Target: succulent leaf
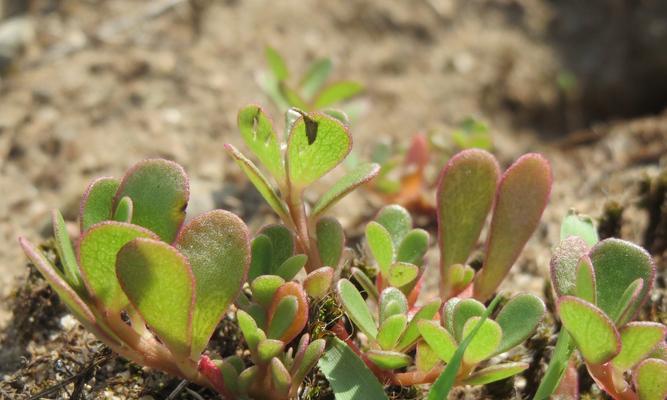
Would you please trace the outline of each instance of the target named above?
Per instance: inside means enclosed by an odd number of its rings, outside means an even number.
[[[387,280],[390,285],[397,288],[402,289],[407,286],[415,282],[420,272],[419,267],[413,264],[402,262],[398,262],[393,264],[389,267],[388,272]]]
[[[393,287],[385,288],[380,295],[379,310],[380,322],[382,322],[389,317],[399,313],[403,314],[408,312],[408,304],[406,296],[398,289]]]
[[[394,259],[394,247],[390,233],[386,228],[377,222],[372,221],[367,224],[365,232],[367,243],[383,274],[388,276],[389,272],[389,268]]]
[[[597,298],[597,306],[611,316],[620,309],[620,303],[623,299],[623,294],[630,285],[639,278],[643,279],[643,287],[621,320],[617,322],[620,327],[633,317],[639,307],[643,303],[652,287],[655,276],[655,268],[649,254],[642,248],[629,242],[618,239],[607,239],[597,244],[591,251],[590,257],[595,270]]]
[[[121,222],[125,222],[130,223],[132,222],[133,210],[133,203],[131,198],[127,196],[123,196],[119,201],[114,212],[113,216],[113,220]]]
[[[413,264],[418,266],[422,265],[424,256],[428,250],[429,242],[429,234],[422,229],[413,229],[404,238],[400,244],[397,251],[396,260],[399,262],[403,262]]]
[[[251,288],[254,301],[267,309],[271,303],[276,292],[286,281],[282,277],[275,275],[262,275],[251,282]]]
[[[342,279],[338,281],[337,288],[340,299],[346,314],[350,319],[364,334],[373,339],[377,337],[378,332],[376,322],[371,314],[365,301],[355,286],[348,279]]]
[[[430,371],[433,368],[440,363],[440,359],[429,345],[425,341],[421,341],[416,345],[415,365],[419,371],[426,372]]]
[[[437,321],[423,320],[417,323],[420,334],[431,349],[438,357],[438,358],[448,364],[457,349],[457,344],[451,333],[437,323]]]
[[[299,305],[296,297],[289,295],[281,298],[271,316],[269,326],[267,333],[267,337],[271,339],[278,339],[282,337],[289,328],[297,314]]]
[[[463,335],[464,327],[470,318],[481,316],[487,308],[482,303],[474,299],[464,299],[457,303],[453,311],[452,318],[452,332],[455,338],[459,342],[463,340]]]
[[[411,347],[416,342],[420,335],[418,327],[419,321],[426,320],[431,320],[437,313],[441,304],[440,300],[434,300],[421,307],[414,315],[408,324],[403,335],[398,343],[397,348],[400,351],[405,351]]]
[[[385,227],[385,228],[389,233],[393,242],[394,248],[398,248],[405,237],[412,230],[412,218],[406,209],[398,205],[389,205],[382,208],[375,219],[376,222]]]
[[[267,236],[271,240],[272,246],[272,254],[271,258],[273,263],[271,273],[275,273],[278,267],[294,254],[295,248],[294,237],[292,233],[286,226],[278,224],[265,226],[259,233]]]
[[[337,166],[350,153],[352,141],[347,128],[337,120],[321,113],[312,113],[299,118],[293,125],[288,140],[286,157],[288,176],[290,184],[297,188],[304,188],[317,180]]]
[[[195,302],[195,278],[186,258],[173,247],[163,242],[154,239],[138,238],[125,245],[118,253],[116,264],[116,271],[120,285],[132,304],[151,328],[175,355],[182,357],[190,356],[192,336],[192,321]]]
[[[271,361],[270,365],[271,367],[271,372],[273,387],[279,396],[280,395],[285,396],[289,390],[291,383],[291,376],[289,372],[282,362],[278,358],[274,357]]]
[[[259,106],[255,105],[250,105],[241,109],[238,114],[238,125],[242,136],[247,146],[250,150],[279,182],[283,182],[285,178],[285,168],[278,138],[273,128],[272,122]]]
[[[307,256],[303,254],[299,254],[291,257],[286,260],[282,265],[277,268],[276,274],[281,277],[287,281],[291,280],[302,270],[305,265],[307,261]]]
[[[552,181],[551,167],[546,159],[540,155],[535,153],[522,155],[504,174],[499,183],[487,243],[484,263],[474,282],[474,297],[481,300],[487,300],[498,287],[516,260],[526,243],[537,227],[550,194]]]
[[[265,49],[265,57],[270,68],[276,80],[281,81],[288,79],[289,72],[283,57],[273,48],[268,45]]]
[[[246,226],[241,219],[229,212],[221,210],[213,210],[194,219],[181,230],[176,242],[176,247],[188,260],[194,274],[196,285],[196,301],[192,324],[193,355],[199,354],[206,346],[214,330],[229,306],[236,298],[247,277],[250,261],[249,234]]]
[[[316,226],[317,247],[322,265],[336,268],[340,261],[343,251],[345,240],[343,229],[337,219],[328,217],[325,217],[318,220]]]
[[[308,302],[306,294],[300,284],[293,282],[287,282],[280,287],[275,293],[270,307],[268,311],[269,320],[267,325],[271,326],[275,323],[274,319],[282,317],[276,312],[283,297],[291,296],[296,297],[298,304],[298,308],[294,318],[292,320],[290,325],[279,338],[285,343],[291,342],[304,328],[308,320]]]
[[[569,237],[574,236],[581,238],[588,246],[594,246],[599,240],[598,232],[591,217],[579,214],[572,210],[570,210],[561,225],[560,237],[561,241]]]
[[[315,100],[314,105],[318,110],[332,105],[338,102],[347,100],[363,91],[363,87],[360,83],[352,81],[341,81],[329,85],[322,90]]]
[[[261,363],[267,363],[273,358],[278,356],[283,351],[284,345],[282,341],[270,338],[260,341],[257,348],[257,352]]]
[[[602,364],[610,360],[619,353],[621,344],[620,336],[613,323],[605,313],[594,305],[590,303],[572,296],[562,296],[558,302],[558,314],[565,328],[569,332],[585,360],[593,364]]]
[[[380,165],[373,163],[360,164],[348,173],[327,190],[317,202],[313,208],[311,215],[314,218],[322,214],[353,190],[374,178],[380,172]]]
[[[371,280],[365,272],[355,267],[351,267],[351,275],[359,284],[368,295],[368,296],[376,301],[380,300],[378,290],[375,284]]]
[[[663,400],[667,395],[667,362],[659,359],[647,359],[640,364],[636,369],[633,375],[635,385],[639,396],[639,400]]]
[[[480,370],[475,372],[466,378],[462,383],[468,385],[482,385],[508,378],[522,372],[528,368],[530,364],[519,362],[513,362],[511,363],[498,364]]]
[[[133,206],[132,213],[132,223],[146,228],[155,233],[164,241],[168,243],[173,242],[185,218],[185,211],[189,197],[189,185],[187,176],[181,166],[171,161],[160,159],[150,159],[138,163],[127,172],[121,182],[114,200],[115,209],[123,197],[131,197]]]
[[[300,84],[301,91],[306,99],[312,99],[325,83],[331,72],[333,67],[331,60],[327,58],[323,58],[316,61],[312,64],[302,78]]]
[[[495,320],[501,327],[503,336],[500,344],[496,350],[497,354],[504,352],[516,346],[532,335],[538,325],[543,318],[546,309],[543,301],[536,296],[529,294],[518,294],[508,301],[498,314]]]
[[[104,177],[93,180],[84,193],[81,200],[80,207],[80,215],[79,215],[81,231],[83,232],[92,226],[100,222],[111,219],[113,209],[114,197],[120,184],[119,180],[109,177]]]
[[[382,350],[370,350],[366,352],[366,356],[377,366],[381,369],[386,370],[391,370],[404,367],[409,365],[412,361],[411,357],[405,354],[399,352]]]
[[[55,244],[57,253],[63,267],[64,277],[71,288],[76,292],[80,294],[86,292],[82,282],[76,257],[69,235],[67,231],[67,227],[61,214],[58,210],[54,210],[52,216]]]
[[[318,299],[323,297],[330,289],[333,281],[334,270],[330,267],[322,267],[308,274],[303,283],[304,289],[309,296]]]
[[[595,274],[592,263],[589,257],[586,255],[580,259],[577,269],[576,276],[575,290],[574,291],[576,296],[593,304],[596,304],[597,300]]]
[[[305,351],[301,360],[297,363],[295,362],[295,368],[292,373],[292,390],[295,391],[301,383],[305,377],[316,364],[321,357],[325,350],[326,342],[324,339],[317,339],[309,344]]]
[[[407,324],[407,316],[404,314],[396,314],[389,317],[383,321],[378,332],[377,341],[381,348],[385,350],[389,350],[394,349],[405,329]]]
[[[443,272],[452,264],[465,264],[478,239],[485,221],[493,203],[494,197],[500,174],[498,163],[492,155],[484,150],[471,149],[463,151],[452,157],[441,172],[437,188],[437,198],[436,202],[437,212],[439,242]]]
[[[475,365],[495,354],[502,340],[503,331],[499,324],[492,320],[488,319],[484,321],[479,330],[464,353],[463,362],[468,365]],[[463,333],[464,338],[469,335],[481,317],[476,316],[469,319],[464,326]]]
[[[644,284],[643,278],[639,278],[631,283],[623,293],[617,304],[616,310],[609,315],[619,327],[622,320],[624,322],[631,320],[634,313],[635,306],[639,295]]]
[[[237,310],[237,319],[239,327],[251,351],[255,352],[260,342],[266,339],[266,336],[262,330],[258,328],[256,321],[249,314],[242,310]]]
[[[589,251],[589,247],[583,239],[575,236],[571,236],[561,241],[554,249],[552,257],[550,261],[550,271],[552,284],[555,291],[558,296],[569,295],[574,295],[576,291],[577,275],[577,269],[582,258],[587,255]]]
[[[267,235],[259,234],[253,239],[251,247],[251,262],[248,273],[248,281],[251,282],[258,277],[262,275],[267,275],[271,274],[271,267],[273,260],[271,259],[273,251],[273,246],[271,241]]]

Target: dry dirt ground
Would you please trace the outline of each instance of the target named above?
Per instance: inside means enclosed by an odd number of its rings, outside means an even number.
[[[270,3],[257,0],[34,1],[30,13],[3,20],[0,32],[0,236],[0,294],[4,298],[23,285],[28,269],[15,239],[21,234],[38,243],[49,236],[49,210],[58,207],[71,222],[75,219],[80,194],[92,177],[119,174],[144,157],[165,157],[182,163],[191,177],[190,216],[222,205],[248,217],[254,230],[269,219],[261,203],[241,200],[246,185],[222,149],[225,142],[239,143],[235,122],[237,109],[251,102],[266,105],[269,112],[277,113],[256,83],[256,75],[265,68],[262,49],[268,43],[284,54],[297,75],[316,57],[332,57],[336,76],[364,83],[367,112],[352,125],[352,136],[362,158],[379,139],[406,143],[415,131],[448,135],[465,116],[474,115],[490,124],[498,157],[505,166],[525,151],[543,151],[554,165],[555,186],[543,222],[507,284],[514,290],[543,291],[551,246],[558,240],[558,222],[571,206],[601,219],[608,232],[652,247],[661,270],[667,219],[661,212],[665,192],[644,182],[658,176],[667,161],[667,51],[667,4],[663,1],[490,0],[350,1],[342,2],[290,0]],[[8,377],[20,366],[35,362],[34,352],[50,337],[38,336],[1,361]],[[356,211],[344,219],[351,228],[376,204],[361,193],[339,208]],[[8,300],[0,305],[0,323],[6,339],[17,325]],[[95,398],[115,394],[111,382],[88,396]],[[52,321],[55,341],[68,342],[57,321]],[[432,169],[439,169],[446,161],[434,159]],[[615,209],[624,209],[615,220]]]

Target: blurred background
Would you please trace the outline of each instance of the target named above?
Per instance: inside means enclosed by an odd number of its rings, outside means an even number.
[[[381,142],[397,153],[408,147],[417,132],[428,136],[431,144],[451,142],[454,133],[480,124],[493,141],[490,147],[505,166],[525,151],[543,151],[554,164],[556,182],[552,202],[514,280],[518,287],[540,292],[560,219],[571,206],[609,223],[610,232],[652,247],[658,256],[665,251],[659,232],[667,233],[667,218],[660,212],[664,198],[652,182],[664,166],[667,141],[667,1],[661,0],[490,0],[336,1],[292,0],[268,2],[257,0],[0,0],[0,295],[9,295],[28,271],[15,239],[19,234],[38,241],[48,236],[50,209],[59,207],[70,221],[75,221],[79,197],[92,177],[120,174],[135,162],[148,157],[165,157],[182,163],[191,177],[191,215],[219,206],[252,217],[261,205],[224,152],[223,143],[240,143],[236,127],[236,111],[250,102],[264,105],[282,132],[282,107],[271,94],[267,45],[283,57],[293,86],[313,63],[328,57],[332,64],[329,80],[358,82],[360,89],[353,98],[351,129],[358,159],[371,158]],[[369,215],[386,196],[361,193],[352,199],[358,214]],[[443,166],[447,158],[434,151],[428,163],[433,172]],[[0,313],[0,326],[6,324],[11,315],[4,308]],[[267,221],[258,217],[252,228]],[[648,205],[647,192],[656,200]]]

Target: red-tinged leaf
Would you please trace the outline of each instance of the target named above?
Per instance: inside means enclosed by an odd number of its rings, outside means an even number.
[[[114,200],[114,206],[125,196],[130,197],[133,204],[132,223],[146,228],[157,234],[164,241],[168,243],[173,242],[185,218],[185,211],[189,197],[189,184],[187,176],[181,166],[174,162],[162,159],[149,159],[138,163],[129,170],[123,178]]]
[[[81,239],[79,246],[78,259],[82,277],[90,295],[108,309],[114,312],[120,312],[128,304],[128,300],[121,288],[116,277],[116,261],[119,250],[128,243],[137,238],[148,238],[159,239],[154,233],[136,225],[112,221],[105,221],[93,226],[85,232]]]
[[[613,323],[605,313],[594,305],[584,300],[571,296],[562,296],[558,302],[558,314],[565,328],[569,332],[585,360],[589,363],[596,365],[604,364],[618,354],[621,349],[621,338]]]
[[[199,361],[198,365],[198,369],[200,373],[206,377],[216,391],[221,394],[227,399],[233,399],[234,397],[227,388],[224,381],[221,371],[213,360],[212,360],[207,356],[203,355]]]
[[[449,267],[454,264],[466,264],[468,257],[478,240],[481,231],[493,202],[500,174],[498,163],[491,154],[483,150],[473,149],[463,151],[451,158],[440,174],[437,190],[437,201],[438,239],[441,256],[441,273],[444,277]]]
[[[664,400],[667,396],[667,362],[659,359],[647,359],[638,366],[633,374],[633,379],[639,395],[639,400]]]
[[[308,303],[306,294],[298,283],[294,282],[288,282],[281,286],[275,293],[270,307],[268,311],[269,319],[268,326],[271,326],[272,320],[275,316],[276,310],[282,298],[286,296],[295,296],[298,302],[298,310],[295,316],[292,324],[279,339],[284,342],[287,343],[291,342],[304,328],[308,320]]]
[[[616,322],[620,326],[632,319],[636,312],[647,297],[653,285],[655,277],[655,267],[650,255],[642,248],[629,242],[618,239],[605,239],[591,249],[590,256],[595,271],[596,281],[597,303],[600,308],[610,315],[617,313],[621,307],[620,303],[623,299],[623,295],[629,286],[638,279],[643,279],[643,287],[621,320]]]
[[[92,226],[100,222],[111,219],[113,211],[113,206],[114,198],[121,181],[111,177],[102,177],[91,182],[81,198],[79,215],[80,229],[83,232]]]
[[[303,283],[303,286],[307,294],[312,297],[318,299],[324,296],[328,292],[332,285],[333,280],[334,270],[330,267],[322,267],[308,274]]]
[[[491,296],[500,284],[518,257],[522,249],[537,227],[550,195],[552,180],[551,168],[547,160],[539,154],[527,154],[518,159],[504,174],[498,187],[497,193],[483,267],[474,282],[474,291],[475,297],[481,300],[486,300]]]
[[[180,232],[176,242],[176,248],[188,259],[195,277],[196,287],[196,301],[193,319],[192,353],[196,356],[205,348],[216,326],[230,305],[236,298],[247,277],[250,263],[249,232],[242,220],[232,213],[221,210],[213,210],[194,219]]]
[[[117,254],[116,271],[120,285],[132,304],[151,328],[175,356],[185,358],[190,356],[192,333],[192,320],[195,303],[195,279],[187,259],[173,247],[158,240],[140,238],[132,241],[123,247]]]
[[[577,270],[581,258],[588,253],[589,248],[584,240],[576,236],[571,236],[561,241],[554,249],[552,257],[550,261],[550,272],[554,290],[558,296],[569,295],[574,295],[576,290]]]
[[[52,219],[56,249],[58,256],[63,267],[64,277],[69,285],[79,294],[84,293],[84,286],[82,282],[76,257],[69,235],[67,231],[67,227],[61,214],[58,210],[54,210],[52,214]]]
[[[632,368],[649,355],[660,343],[664,343],[667,327],[659,323],[653,322],[631,322],[624,326],[620,331],[622,347],[620,352],[611,362],[614,368],[621,372],[625,371]]]

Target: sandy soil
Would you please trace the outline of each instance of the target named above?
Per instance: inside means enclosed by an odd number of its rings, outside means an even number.
[[[24,281],[28,269],[15,239],[21,234],[37,242],[49,236],[49,210],[59,208],[69,220],[74,221],[80,194],[93,176],[117,175],[142,158],[160,156],[182,163],[192,178],[190,216],[221,205],[243,214],[256,215],[249,223],[253,229],[266,222],[265,213],[257,213],[238,200],[245,184],[221,148],[225,142],[239,143],[235,121],[237,109],[251,102],[266,105],[278,122],[282,120],[256,83],[256,75],[265,68],[262,49],[269,43],[285,55],[297,75],[315,58],[327,56],[335,60],[335,77],[358,80],[366,86],[367,113],[351,127],[356,146],[362,158],[380,137],[405,143],[417,131],[447,135],[467,115],[476,115],[491,125],[497,154],[505,166],[525,151],[543,151],[553,163],[555,178],[553,196],[541,226],[508,283],[514,289],[542,292],[551,247],[558,239],[558,222],[571,206],[599,218],[613,201],[624,207],[620,236],[643,244],[649,215],[640,207],[642,180],[657,176],[667,159],[667,56],[663,50],[667,35],[667,6],[662,2],[591,1],[489,0],[430,0],[402,2],[352,0],[344,3],[319,1],[196,1],[204,7],[200,16],[184,1],[80,1],[37,1],[15,32],[23,51],[4,61],[0,89],[0,295],[7,296]],[[345,204],[364,216],[368,204],[361,193]],[[0,309],[0,326],[12,325],[7,301]],[[433,160],[433,169],[440,168],[446,160]]]

